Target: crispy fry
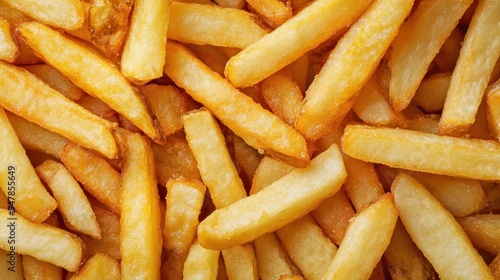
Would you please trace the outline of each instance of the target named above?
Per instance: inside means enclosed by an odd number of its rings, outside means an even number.
[[[19,54],[19,50],[13,36],[11,34],[11,29],[10,24],[7,20],[0,16],[0,59],[9,62],[13,63]]]
[[[86,279],[90,280],[94,279],[113,280],[117,280],[121,279],[120,270],[120,266],[117,260],[105,254],[98,253],[87,261],[77,273],[69,278],[69,280],[82,280]]]
[[[75,101],[81,99],[84,94],[84,92],[55,69],[49,65],[45,64],[37,64],[33,65],[29,65],[22,67],[36,76],[56,90],[61,93],[69,99]]]

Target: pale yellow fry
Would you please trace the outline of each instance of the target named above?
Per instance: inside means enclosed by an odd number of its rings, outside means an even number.
[[[23,69],[19,68],[0,62],[0,87],[10,94],[4,94],[0,96],[0,104],[7,110],[41,126],[51,131],[58,133],[83,146],[96,150],[110,158],[114,158],[117,154],[117,147],[112,134],[110,130],[114,127],[114,125],[92,114],[68,99],[41,81],[35,76]]]
[[[79,28],[84,23],[84,12],[82,4],[79,0],[46,0],[42,1],[32,0],[19,1],[15,0],[1,0],[6,4],[43,23],[56,27],[71,30]]]
[[[500,140],[500,79],[495,82],[495,83],[488,87],[486,91],[487,117],[489,127],[492,134],[495,139]]]
[[[479,2],[464,39],[457,64],[453,71],[444,106],[440,122],[440,134],[454,135],[465,132],[474,122],[479,106],[481,102],[491,74],[500,55],[500,29],[498,25],[498,16],[500,13],[500,2],[495,0],[485,0]]]
[[[369,0],[347,2],[336,0],[321,0],[314,2],[282,25],[229,60],[225,70],[226,76],[233,85],[237,87],[246,87],[257,83],[282,68],[296,60],[308,51],[314,48],[334,34],[343,27],[349,25],[356,20],[359,16],[366,8],[371,1]]]
[[[34,123],[30,122],[23,118],[9,112],[6,112],[8,119],[16,133],[20,143],[22,144],[25,149],[43,152],[60,159],[63,147],[68,141],[67,139],[59,134],[50,131]]]
[[[445,279],[493,279],[493,275],[484,261],[473,246],[465,233],[453,216],[443,208],[439,202],[414,178],[401,172],[396,178],[392,185],[391,189],[399,215],[406,229],[414,241],[434,267],[440,278]]]
[[[329,265],[333,259],[337,251],[337,247],[325,236],[321,228],[316,224],[314,220],[309,214],[292,222],[277,230],[276,233],[286,251],[289,255],[291,259],[298,267],[306,279],[321,279],[326,272]]]
[[[162,76],[165,59],[165,46],[167,38],[167,31],[169,19],[169,11],[171,0],[135,0],[132,16],[127,39],[126,39],[121,59],[121,71],[128,79],[137,84],[143,84],[151,80]]]
[[[85,93],[84,92],[55,69],[49,65],[45,64],[37,64],[33,65],[29,65],[22,67],[36,76],[56,90],[61,93],[68,98],[74,101],[77,101],[81,99]]]
[[[63,280],[63,269],[60,267],[48,262],[41,261],[29,255],[22,255],[22,261],[24,273],[24,280]]]
[[[217,280],[218,265],[220,252],[218,251],[210,250],[203,248],[196,239],[190,248],[186,261],[184,264],[183,279],[190,280],[199,280],[203,279],[210,280]]]
[[[47,160],[35,169],[39,177],[47,184],[58,203],[58,209],[67,223],[75,230],[91,236],[97,239],[101,239],[101,231],[95,215],[87,198],[79,184],[72,176],[70,172],[60,163],[51,160]]]
[[[0,149],[0,172],[5,175],[0,178],[0,185],[1,189],[8,199],[8,208],[13,215],[17,211],[30,221],[38,223],[43,221],[57,208],[57,202],[46,190],[42,184],[28,158],[25,151],[18,139],[14,130],[10,124],[4,110],[0,106],[0,133],[2,141],[2,145]]]
[[[468,236],[471,240],[472,244],[476,247],[496,255],[500,254],[500,214],[478,214],[480,215],[469,216],[458,219],[458,221]]]
[[[171,6],[170,17],[167,36],[170,39],[186,43],[191,43],[199,45],[207,44],[216,46],[233,47],[242,49],[253,43],[263,37],[268,32],[257,24],[255,16],[243,10],[227,8],[191,3],[185,3],[174,1]]]
[[[319,138],[329,130],[331,126],[338,126],[353,105],[358,92],[371,76],[393,39],[397,34],[400,26],[410,11],[413,3],[411,0],[375,0],[361,17],[342,38],[334,49],[329,55],[327,61],[316,76],[306,92],[301,113],[295,126],[306,138],[314,140]]]
[[[500,180],[500,145],[492,141],[473,139],[457,138],[446,136],[440,136],[417,131],[390,128],[372,127],[364,125],[350,125],[346,127],[342,142],[343,151],[350,156],[361,160],[388,165],[394,167],[430,173],[484,180]]]
[[[21,280],[25,279],[29,280],[34,278],[28,278],[24,277],[24,259],[30,256],[21,256],[15,252],[7,251],[0,249],[0,275],[1,279]],[[62,280],[62,273],[60,278]]]
[[[392,194],[385,194],[372,204],[360,211],[350,223],[343,241],[340,246],[323,279],[368,279],[390,242],[391,237],[397,221],[398,215]]]
[[[252,280],[257,280],[259,279],[257,263],[256,256],[253,248],[250,243],[244,243],[246,244],[231,247],[231,248],[222,251],[222,255],[224,259],[225,266],[227,275],[229,279],[242,280],[248,279]]]
[[[216,249],[229,248],[235,245],[242,244],[266,233],[271,232],[296,219],[315,208],[323,200],[338,191],[346,176],[345,170],[339,150],[336,145],[332,145],[329,149],[316,157],[307,168],[298,168],[275,182],[258,193],[240,200],[227,207],[216,210],[200,223],[198,230],[198,238],[203,246]],[[304,189],[304,185],[309,186]]]
[[[120,132],[119,136],[124,158],[122,173],[121,217],[120,221],[121,235],[121,251],[122,255],[121,268],[122,279],[159,279],[160,273],[162,245],[161,224],[161,219],[158,190],[154,174],[154,162],[153,153],[146,140],[141,135],[128,132]]]
[[[392,43],[388,61],[388,65],[390,73],[389,84],[389,95],[392,105],[396,111],[400,111],[406,108],[414,95],[430,64],[444,42],[458,23],[458,21],[472,2],[472,0],[439,0],[437,1],[423,1],[401,27],[399,34]]]
[[[131,86],[114,65],[90,49],[85,47],[65,36],[55,30],[36,22],[28,22],[19,25],[17,30],[22,40],[32,48],[45,61],[90,95],[100,99],[105,103],[131,121],[139,128],[155,141],[161,142],[162,136],[143,97]]]
[[[117,260],[113,258],[108,255],[101,253],[97,253],[82,266],[78,273],[70,277],[69,280],[83,280],[87,279],[90,280],[94,279],[111,280],[117,280],[121,279],[120,270],[120,265]]]
[[[275,233],[267,233],[257,238],[252,242],[254,246],[256,256],[259,275],[262,280],[271,280],[278,279],[282,275],[292,275],[298,272],[296,267],[291,261],[289,256],[282,246]]]
[[[275,28],[279,26],[292,17],[292,9],[289,2],[285,3],[278,0],[247,0],[248,4],[254,9],[256,10],[258,14],[262,16],[269,22],[270,22],[271,26]]]
[[[252,99],[236,89],[222,77],[209,69],[178,43],[167,42],[167,57],[164,72],[178,85],[183,88],[196,100],[201,103],[224,124],[237,135],[244,139],[247,144],[268,155],[299,166],[305,166],[309,163],[306,141],[299,133],[276,116],[255,103]]]
[[[13,63],[19,54],[19,50],[15,41],[11,33],[11,27],[9,22],[0,15],[0,59],[9,62]]]
[[[163,233],[163,246],[166,251],[166,259],[162,271],[167,272],[162,276],[168,279],[182,279],[183,266],[190,248],[195,238],[197,227],[199,223],[199,216],[204,200],[206,187],[200,180],[190,179],[180,177],[180,178],[169,180],[166,186],[167,189],[165,223]]]
[[[15,251],[20,254],[25,254],[30,255],[40,260],[52,263],[69,271],[75,271],[79,268],[82,258],[83,244],[80,239],[73,234],[58,228],[44,224],[40,224],[31,222],[19,215],[10,215],[8,210],[0,209],[0,219],[5,220],[8,226],[4,226],[0,228],[0,248],[4,250],[10,251],[11,247],[15,247]],[[9,237],[15,238],[16,243],[13,245],[8,243]],[[16,233],[11,233],[12,229]]]

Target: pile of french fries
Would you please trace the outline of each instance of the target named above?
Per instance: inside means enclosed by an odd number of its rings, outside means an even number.
[[[275,280],[298,279],[500,279],[500,0],[214,0],[0,0],[0,279],[252,279]]]

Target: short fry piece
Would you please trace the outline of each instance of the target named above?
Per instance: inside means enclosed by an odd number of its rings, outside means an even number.
[[[392,194],[384,194],[377,201],[362,210],[351,221],[347,230],[343,241],[340,246],[323,279],[366,279],[371,275],[373,270],[376,266],[390,242],[391,237],[397,221],[398,213],[394,204],[394,200]]]
[[[364,125],[348,125],[342,138],[342,147],[344,152],[352,157],[365,161],[380,163],[393,167],[438,174],[484,180],[500,180],[500,145],[492,141],[473,139],[464,139],[445,136],[440,136],[422,132],[390,128],[377,128]]]
[[[0,59],[11,63],[15,61],[19,53],[19,50],[17,46],[11,33],[10,23],[0,15]]]
[[[496,214],[481,214],[479,215],[469,216],[458,219],[458,221],[464,230],[467,235],[471,240],[472,244],[476,247],[496,255],[500,254],[500,215]]]
[[[218,251],[210,250],[203,248],[196,239],[189,251],[186,261],[184,264],[183,279],[190,280],[204,279],[209,280],[217,280],[218,264],[220,252]]]
[[[441,278],[448,279],[493,279],[493,275],[484,261],[470,242],[467,236],[453,216],[443,208],[437,200],[415,179],[409,175],[400,172],[392,184],[391,190],[394,195],[395,203],[401,219],[410,236],[433,266]]]
[[[70,277],[69,280],[90,280],[94,279],[113,280],[117,280],[121,279],[120,274],[120,266],[117,260],[105,254],[98,253],[87,261],[85,263],[78,273]]]
[[[200,223],[198,230],[198,237],[202,245],[208,248],[220,249],[227,248],[250,241],[265,233],[273,231],[294,220],[315,208],[322,200],[332,195],[339,190],[341,185],[345,180],[346,174],[339,150],[336,145],[332,145],[329,149],[316,157],[307,168],[298,168],[259,192],[236,202],[227,207],[216,210]],[[304,189],[304,185],[309,186]]]

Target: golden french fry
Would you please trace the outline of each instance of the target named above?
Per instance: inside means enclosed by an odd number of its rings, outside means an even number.
[[[10,24],[7,20],[0,16],[0,59],[9,62],[13,63],[19,54],[19,50],[13,36],[12,37]]]
[[[24,279],[37,280],[51,279],[52,280],[63,280],[63,269],[60,267],[48,262],[41,261],[29,255],[23,255],[22,260],[24,272]]]
[[[169,19],[171,1],[167,0],[135,0],[134,6],[127,39],[126,39],[121,58],[121,71],[128,79],[137,84],[143,84],[151,80],[162,76],[165,57],[165,46],[167,39],[167,30]]]
[[[181,42],[202,45],[206,44],[210,45],[228,47],[233,47],[242,49],[258,40],[268,32],[265,29],[259,26],[256,21],[255,16],[243,10],[191,3],[185,3],[174,1],[171,6],[170,11],[170,17],[167,35],[169,39]]]
[[[500,233],[498,229],[500,228],[500,215],[496,214],[481,214],[459,218],[458,221],[471,241],[473,245],[477,248],[481,249],[496,255],[500,254]]]
[[[80,100],[85,93],[79,88],[60,73],[55,69],[49,65],[45,64],[37,64],[33,65],[29,65],[22,67],[36,76],[56,90],[61,93],[69,99],[76,101]]]
[[[275,233],[267,233],[253,240],[253,243],[255,251],[260,280],[271,280],[278,279],[282,275],[293,275],[299,273],[298,269],[292,262],[286,251],[285,251]]]
[[[363,1],[349,2],[334,0],[324,0],[314,2],[292,18],[235,56],[231,58],[226,66],[225,75],[235,87],[246,87],[257,83],[296,60],[308,51],[314,48],[334,34],[344,26],[348,26],[357,19],[366,8],[371,1],[367,0]]]
[[[196,239],[193,244],[190,248],[186,261],[184,264],[183,279],[189,280],[202,279],[210,280],[214,280],[218,279],[218,264],[220,252],[218,251],[210,250],[203,248]]]
[[[167,277],[167,279],[182,279],[183,266],[191,246],[194,241],[199,220],[198,220],[204,199],[206,187],[200,180],[182,178],[169,180],[166,186],[167,190],[166,202],[167,204],[165,218],[165,224],[163,232],[163,246],[167,253],[165,263],[162,267],[162,277]]]
[[[399,215],[405,227],[412,239],[431,263],[441,278],[452,279],[493,279],[493,275],[482,258],[474,248],[464,231],[450,213],[446,211],[436,199],[414,178],[401,172],[393,182],[391,189]]]
[[[0,103],[4,108],[33,122],[49,130],[60,134],[80,145],[97,150],[101,153],[110,158],[114,158],[117,154],[117,148],[111,130],[114,125],[97,117],[61,95],[26,70],[5,64],[6,63],[0,62],[0,86],[10,94],[0,95]]]
[[[291,172],[297,168],[294,167],[268,157],[264,157],[259,164],[255,173],[253,177],[252,186],[250,190],[250,194],[254,194],[271,184],[280,178]]]
[[[453,135],[459,134],[465,132],[474,122],[477,111],[481,102],[491,74],[500,55],[500,28],[498,28],[498,14],[500,14],[500,2],[485,0],[479,2],[464,39],[457,64],[453,71],[440,122],[440,134]]]
[[[0,178],[0,188],[7,197],[8,209],[13,216],[17,211],[32,222],[39,223],[45,220],[57,207],[57,201],[50,195],[42,184],[29,160],[10,123],[4,110],[0,106],[0,130],[2,142],[2,146],[0,150],[0,171],[5,175]]]
[[[442,45],[458,23],[458,21],[472,2],[471,0],[452,1],[448,0],[441,0],[439,1],[422,2],[401,27],[399,34],[394,40],[391,46],[388,60],[389,76],[388,80],[390,101],[396,111],[401,111],[407,107],[415,93],[431,62],[440,49]]]
[[[397,222],[398,212],[395,206],[392,194],[384,194],[377,201],[362,210],[351,220],[345,236],[323,279],[366,279],[370,276],[390,242],[393,231]]]
[[[41,2],[34,0],[19,1],[13,0],[3,0],[4,3],[43,23],[56,27],[71,30],[78,28],[83,24],[84,19],[83,8],[81,2],[77,0],[49,0]]]
[[[417,131],[389,128],[377,128],[364,125],[348,125],[345,130],[342,140],[343,151],[350,156],[361,160],[378,163],[400,168],[430,173],[484,180],[498,180],[500,176],[500,144],[491,141],[476,139],[466,139],[435,135]]]
[[[308,139],[316,140],[327,132],[331,126],[338,126],[352,107],[358,92],[368,80],[376,68],[393,39],[398,33],[399,28],[410,11],[414,1],[408,0],[375,0],[361,17],[340,40],[336,46],[328,56],[327,61],[306,91],[301,113],[296,123],[296,128]],[[362,63],[364,67],[356,67]]]
[[[154,170],[154,160],[153,153],[147,142],[141,135],[133,133],[120,131],[117,135],[122,148],[124,157],[122,173],[121,217],[120,221],[121,235],[121,271],[122,279],[135,279],[140,278],[159,279],[160,273],[162,245],[161,226],[161,220],[158,191],[154,173],[149,171]]]
[[[30,258],[30,256],[22,256],[22,260],[20,255],[14,252],[8,252],[4,250],[0,249],[0,275],[1,279],[7,279],[18,280],[29,279],[24,276],[25,275],[24,268],[24,261],[25,257]],[[35,278],[30,278],[31,280]]]
[[[58,209],[67,223],[74,229],[97,239],[101,239],[101,232],[100,228],[90,204],[79,184],[72,176],[70,172],[60,163],[50,160],[49,160],[36,167],[36,171],[39,177],[47,184],[58,203]]]
[[[249,0],[248,3],[251,7],[257,11],[257,14],[259,14],[263,17],[269,22],[271,26],[275,28],[279,26],[292,17],[292,9],[289,2],[288,3],[284,3],[280,1],[274,0]]]
[[[92,42],[91,40],[92,32],[90,24],[90,12],[91,6],[92,6],[90,2],[82,1],[84,20],[82,24],[79,28],[72,30],[65,30],[65,32],[73,36],[81,39],[88,42]]]
[[[60,33],[42,24],[34,22],[29,22],[18,25],[17,29],[23,41],[36,51],[37,55],[60,72],[75,84],[89,94],[100,99],[105,103],[131,121],[151,138],[156,141],[161,143],[162,137],[159,126],[156,123],[145,101],[143,96],[134,89],[120,73],[112,63],[106,60],[91,50],[64,36]],[[81,62],[79,63],[67,63],[68,60]],[[103,77],[106,77],[106,82],[103,82]]]
[[[237,135],[244,139],[246,143],[260,151],[271,156],[291,163],[295,165],[304,166],[308,164],[309,160],[306,143],[303,137],[291,127],[287,125],[276,116],[265,110],[248,97],[237,90],[229,83],[198,60],[184,48],[177,43],[167,42],[167,57],[164,72],[178,85],[182,87],[196,100],[201,103]],[[216,96],[211,92],[219,92]]]
[[[294,220],[315,208],[322,200],[332,195],[339,190],[341,185],[345,180],[346,174],[339,150],[336,145],[332,145],[329,149],[316,157],[307,168],[298,168],[275,182],[258,193],[242,199],[224,208],[217,209],[201,222],[198,228],[198,236],[200,243],[207,248],[222,249],[245,243],[265,233],[273,231]],[[309,186],[304,189],[304,185]]]
[[[225,266],[227,275],[229,279],[252,279],[257,280],[259,279],[256,256],[253,248],[250,243],[246,243],[238,246],[234,246],[228,249],[222,251],[222,255],[224,259]]]
[[[85,263],[78,272],[69,278],[69,280],[82,280],[87,279],[89,280],[94,279],[113,280],[117,280],[121,279],[120,270],[120,265],[117,260],[105,254],[97,253],[92,258],[85,262]]]

